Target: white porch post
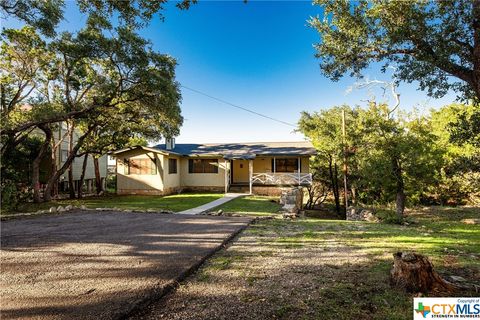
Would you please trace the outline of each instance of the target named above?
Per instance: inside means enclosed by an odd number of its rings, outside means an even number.
[[[224,159],[224,172],[225,188],[225,193],[228,193],[228,170],[227,161],[228,160]]]
[[[273,157],[273,173],[277,172],[276,171],[276,159],[277,158]]]
[[[301,179],[301,159],[302,158],[298,157],[298,171],[297,169],[298,173],[298,185],[300,185]]]
[[[251,160],[249,160],[249,193],[252,194],[253,174],[253,161]]]

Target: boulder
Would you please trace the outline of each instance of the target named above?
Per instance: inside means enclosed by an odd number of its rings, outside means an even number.
[[[464,219],[463,218],[462,223],[467,224],[480,224],[480,219]]]
[[[380,220],[374,215],[373,211],[365,208],[357,207],[348,207],[346,216],[346,220],[353,221],[364,221],[377,222]]]
[[[57,208],[55,207],[51,207],[49,210],[50,213],[56,213],[57,212]]]
[[[58,206],[57,211],[58,212],[62,212],[66,211],[64,207],[62,206]]]
[[[73,206],[71,205],[67,205],[65,208],[65,210],[69,211],[73,209]]]

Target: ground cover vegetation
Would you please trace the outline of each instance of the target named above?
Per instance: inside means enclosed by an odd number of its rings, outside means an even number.
[[[198,272],[181,284],[175,292],[149,307],[133,319],[156,319],[164,317],[173,319],[412,319],[413,295],[389,285],[389,276],[394,252],[405,250],[414,251],[430,257],[436,270],[447,279],[451,276],[461,277],[464,283],[478,283],[480,279],[480,256],[476,245],[480,240],[480,230],[478,226],[461,223],[463,219],[474,219],[480,214],[479,209],[472,207],[437,207],[433,206],[406,211],[412,222],[409,226],[402,225],[351,221],[314,219],[310,218],[293,220],[277,219],[258,220],[243,232],[235,242],[213,256]],[[270,214],[270,208],[257,207],[256,216]],[[473,289],[460,293],[464,296],[477,296],[477,292]]]
[[[105,208],[124,210],[140,210],[169,211],[178,212],[200,206],[223,197],[223,194],[217,193],[185,193],[176,195],[164,196],[124,195],[108,195],[101,197],[87,197],[80,199],[53,200],[49,202],[38,203],[24,202],[19,204],[17,211],[27,213],[42,210],[47,210],[53,207],[66,207],[70,205],[78,207],[84,206],[88,209]]]

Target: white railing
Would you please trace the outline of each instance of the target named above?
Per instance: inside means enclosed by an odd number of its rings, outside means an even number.
[[[252,184],[276,185],[308,185],[312,184],[312,173],[253,173],[252,178]]]

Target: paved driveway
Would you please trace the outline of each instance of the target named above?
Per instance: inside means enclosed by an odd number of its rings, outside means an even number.
[[[121,317],[141,302],[161,293],[164,288],[172,283],[214,251],[229,237],[246,226],[250,218],[172,215],[144,213],[104,212],[91,212],[79,211],[62,215],[13,220],[1,223],[1,271],[0,275],[1,319],[113,319]]]

